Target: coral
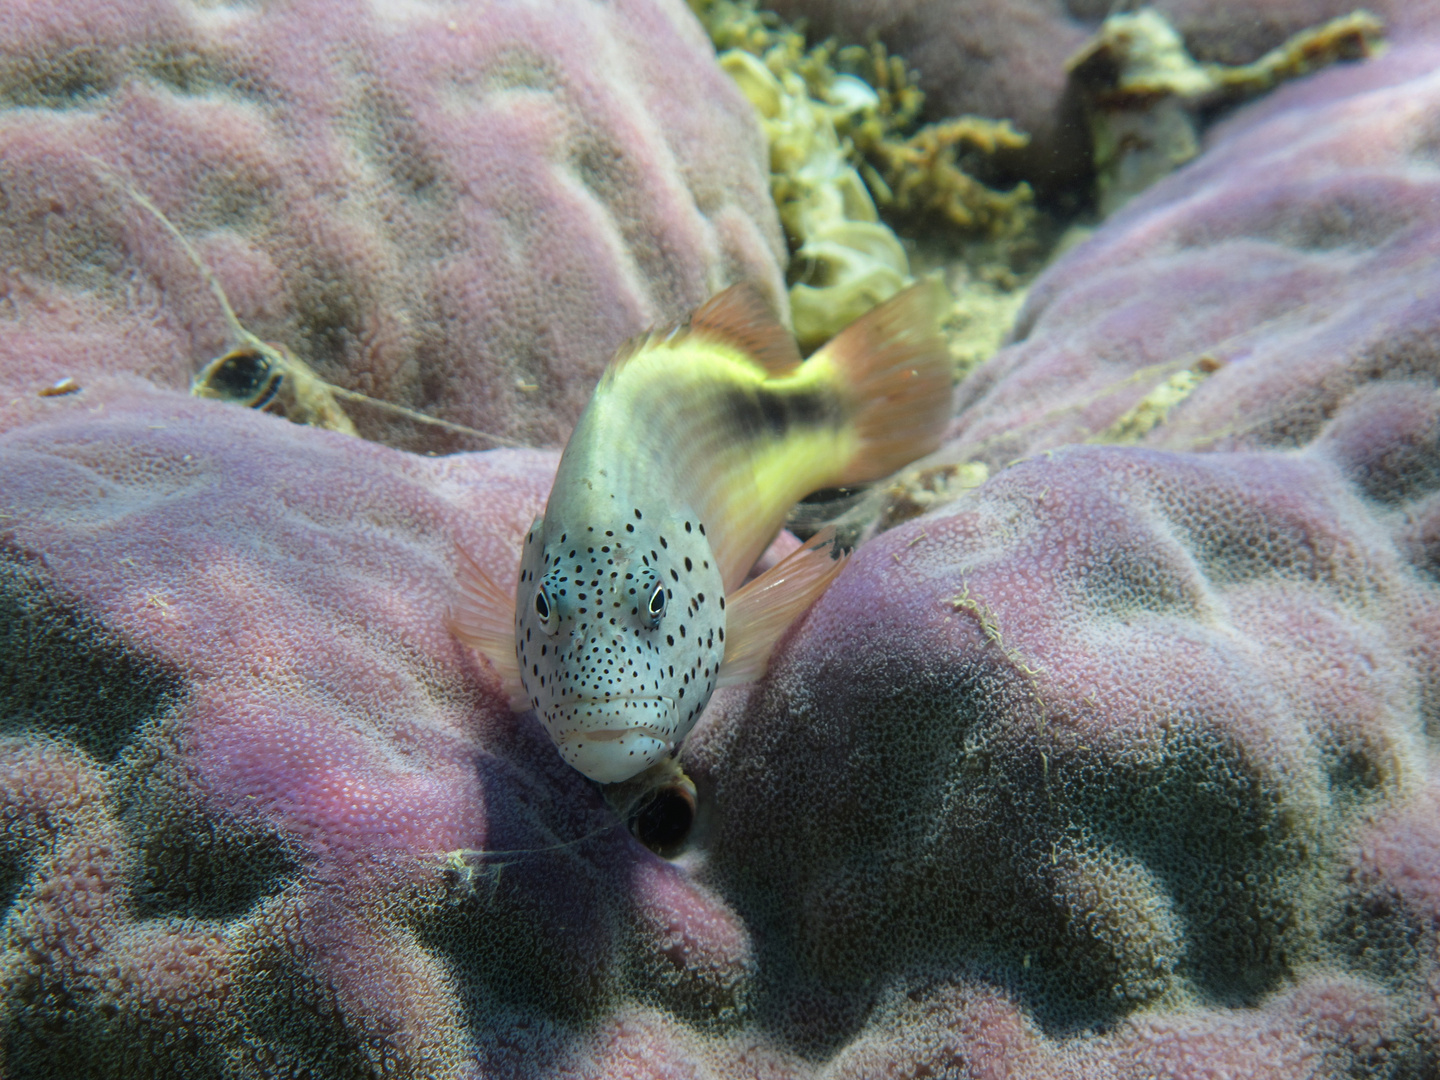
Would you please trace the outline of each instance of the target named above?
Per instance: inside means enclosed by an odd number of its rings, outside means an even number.
[[[1254,1061],[1253,1075],[1291,1076],[1318,1053],[1332,1057],[1331,1076],[1367,1059],[1375,1075],[1417,1076],[1440,1061],[1427,985],[1440,971],[1430,904],[1391,898],[1404,857],[1357,877],[1357,860],[1398,817],[1428,846],[1440,835],[1427,807],[1436,749],[1424,723],[1436,703],[1440,586],[1396,549],[1386,517],[1355,481],[1376,448],[1434,435],[1440,407],[1404,417],[1361,396],[1304,455],[1073,448],[1014,466],[954,505],[870,542],[811,612],[767,686],[732,699],[697,732],[686,761],[701,797],[713,803],[701,880],[732,899],[761,947],[754,1007],[761,1021],[813,1055],[841,1054],[832,1075],[859,1076],[887,1061],[935,1074],[980,1075],[1004,1062],[1030,1061],[1028,1075],[1108,1075],[1105,1069],[1188,1055],[1196,1075],[1222,1075],[1224,1059]],[[1245,1042],[1245,1025],[1265,1030],[1263,1052]],[[1103,1026],[1103,1040],[1075,1036]]]
[[[958,237],[1017,236],[1031,226],[1031,188],[1022,183],[1006,193],[991,189],[960,167],[958,159],[962,149],[972,160],[1025,145],[1029,138],[1006,122],[971,116],[954,117],[922,126],[915,124],[925,100],[901,58],[889,55],[881,42],[872,42],[868,48],[849,46],[836,51],[835,64],[843,70],[855,72],[873,91],[873,101],[837,115],[837,127],[861,162],[861,171],[878,201],[899,221],[908,221],[920,228],[946,222]],[[836,80],[831,80],[827,92],[833,97]],[[814,52],[823,54],[829,50],[823,45]]]
[[[853,41],[879,40],[893,54],[904,57],[925,94],[929,119],[971,115],[1008,120],[1030,140],[1001,156],[1013,177],[1052,188],[1086,174],[1084,122],[1075,102],[1066,99],[1065,60],[1083,45],[1090,32],[1084,20],[1072,17],[1059,0],[1009,0],[985,4],[964,0],[941,0],[929,3],[891,3],[884,0],[775,0],[773,6],[784,18],[805,18],[813,33]]]
[[[6,368],[25,360],[46,382],[127,373],[176,389],[234,343],[232,329],[184,247],[104,172],[141,191],[195,245],[249,331],[284,348],[330,383],[532,445],[561,443],[616,345],[650,325],[677,321],[720,287],[745,278],[762,284],[782,312],[784,243],[768,192],[763,144],[749,107],[714,64],[704,35],[680,0],[626,0],[615,5],[523,3],[373,5],[347,0],[311,0],[286,7],[193,5],[164,0],[127,5],[19,0],[0,11],[0,340]],[[487,445],[345,400],[362,435],[423,451]]]
[[[879,162],[871,184],[883,191],[882,203],[903,213],[916,215],[937,214],[957,227],[987,232],[1011,234],[1023,231],[1028,223],[1032,191],[1023,184],[1006,193],[988,188],[956,165],[956,148],[964,146],[992,154],[999,148],[1023,146],[1027,139],[1007,124],[969,116],[927,125],[905,140],[878,140],[861,151]]]
[[[540,1032],[607,1010],[627,986],[639,987],[652,1007],[720,1023],[745,990],[748,937],[723,907],[632,840],[591,787],[562,762],[533,718],[510,715],[488,670],[445,629],[458,543],[500,577],[512,574],[519,537],[542,502],[557,458],[531,450],[429,460],[177,393],[115,391],[95,418],[95,392],[52,400],[49,419],[0,436],[1,573],[6,608],[0,777],[8,909],[0,965],[0,1071],[12,1076],[463,1076],[508,1052],[515,1023]]]
[[[827,46],[807,51],[801,35],[758,13],[753,5],[724,1],[693,4],[720,52],[720,64],[755,108],[768,143],[772,190],[791,248],[789,296],[794,333],[803,348],[813,349],[912,281],[906,252],[892,230],[880,221],[870,194],[855,168],[849,145],[837,133],[837,125],[856,113],[873,112],[879,99],[864,82],[833,73]]]
[[[889,56],[881,45],[840,47],[825,41],[806,49],[804,35],[747,2],[693,0],[693,5],[721,53],[720,60],[759,113],[769,143],[773,192],[792,248],[790,297],[795,333],[802,346],[813,349],[910,281],[907,251],[876,209],[877,201],[891,219],[933,233],[938,222],[959,238],[1021,236],[1031,224],[1031,191],[1023,184],[1006,193],[990,189],[959,166],[959,152],[992,156],[1000,147],[1024,145],[1025,137],[1005,123],[964,116],[914,129],[923,100],[901,58]]]
[[[7,267],[0,412],[0,1074],[41,1079],[562,1076],[806,1080],[891,1076],[1390,1078],[1440,1072],[1440,367],[1435,152],[1440,46],[1413,44],[1285,86],[1213,130],[1200,157],[1135,199],[1037,282],[1009,345],[969,377],[945,452],[881,491],[883,516],[833,586],[780,645],[764,682],[721,692],[681,754],[696,797],[693,830],[647,850],[598,788],[564,765],[533,715],[509,713],[494,672],[445,628],[462,546],[498,581],[514,573],[520,534],[543,502],[557,455],[519,449],[430,458],[192,395],[186,297],[209,318],[214,297],[161,225],[56,147],[55,211],[7,187],[6,250],[64,260],[66,283]],[[232,272],[248,248],[203,237],[155,184],[159,205],[215,264],[243,320],[266,309]],[[177,297],[124,261],[140,251]],[[86,201],[59,198],[82,175]]]
[[[1186,53],[1179,35],[1161,14],[1149,8],[1108,17],[1094,40],[1067,62],[1071,78],[1081,88],[1094,144],[1097,201],[1102,214],[1111,214],[1124,202],[1199,152],[1200,112],[1268,91],[1283,80],[1298,77],[1338,60],[1356,60],[1371,54],[1382,30],[1378,20],[1362,11],[1302,32],[1248,65],[1199,64]]]
[[[756,108],[770,144],[772,185],[783,225],[794,244],[790,301],[794,332],[801,346],[811,350],[910,282],[908,258],[896,235],[880,221],[868,190],[843,151],[830,112],[810,98],[803,81],[791,71],[777,75],[752,54],[733,49],[720,57],[721,64]]]
[[[1402,381],[1433,369],[1440,226],[1433,212],[1440,190],[1431,172],[1434,109],[1440,106],[1435,46],[1396,47],[1381,63],[1340,68],[1285,87],[1216,130],[1214,145],[1197,160],[1130,203],[1102,230],[1061,258],[1035,283],[1012,331],[1010,345],[961,385],[961,409],[944,454],[952,463],[981,463],[993,471],[1013,460],[1079,441],[1120,442],[1175,449],[1290,447],[1307,444],[1354,388],[1371,379]]]
[[[944,457],[888,492],[890,516],[813,610],[760,689],[725,699],[692,739],[684,759],[709,816],[700,879],[732,900],[758,945],[755,1013],[801,1052],[829,1061],[826,1075],[1192,1075],[1413,1077],[1440,1069],[1440,939],[1436,939],[1439,670],[1440,363],[1435,356],[1439,222],[1433,172],[1436,48],[1421,44],[1290,87],[1220,129],[1205,156],[1138,199],[1038,281],[1010,346],[975,373]]]
[[[892,52],[902,56],[918,75],[930,119],[969,114],[1008,120],[1030,137],[1026,146],[1004,150],[997,159],[1002,178],[1027,180],[1049,198],[1090,182],[1092,166],[1081,97],[1067,78],[1066,65],[1115,11],[1115,5],[1087,0],[906,0],[774,0],[772,5],[783,18],[805,18],[813,33],[855,41],[880,40]],[[1149,5],[1178,31],[1190,55],[1201,64],[1248,65],[1296,35],[1356,10],[1354,0],[1271,0],[1259,5],[1243,0],[1158,0]],[[1440,25],[1440,7],[1431,0],[1380,0],[1363,5],[1387,28],[1390,39],[1402,43]]]

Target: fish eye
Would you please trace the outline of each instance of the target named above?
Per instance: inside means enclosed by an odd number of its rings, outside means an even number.
[[[666,602],[666,591],[663,584],[657,583],[649,599],[646,609],[652,621],[652,625],[656,624],[664,614]]]
[[[558,621],[554,617],[554,603],[543,583],[534,594],[533,603],[533,608],[541,623],[542,628],[548,633],[553,635],[558,630]]]

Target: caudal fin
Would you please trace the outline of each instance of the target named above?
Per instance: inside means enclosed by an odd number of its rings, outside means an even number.
[[[811,361],[824,357],[833,365],[847,397],[852,401],[859,445],[839,481],[842,486],[884,477],[937,448],[952,414],[953,396],[952,361],[939,328],[941,286],[922,280],[870,311],[831,340]]]

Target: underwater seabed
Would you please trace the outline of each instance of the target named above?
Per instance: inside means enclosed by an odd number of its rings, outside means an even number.
[[[0,1077],[592,1077],[1424,1077],[1440,1072],[1440,776],[1436,754],[1440,626],[1440,188],[1435,167],[1440,51],[1431,9],[1397,2],[1316,35],[1277,1],[1263,42],[1161,5],[1173,23],[1030,21],[1020,50],[1001,4],[957,28],[918,22],[858,33],[850,4],[805,0],[811,32],[738,4],[722,27],[673,0],[388,6],[317,0],[265,8],[22,2],[0,8],[0,615]],[[945,326],[960,383],[943,447],[887,481],[801,506],[797,530],[834,520],[858,548],[832,586],[783,639],[763,682],[718,692],[678,759],[695,792],[638,829],[560,756],[533,715],[511,713],[491,668],[448,630],[461,548],[497,581],[510,581],[522,536],[545,501],[562,443],[613,349],[644,327],[679,322],[726,283],[750,279],[795,323],[822,264],[894,284],[937,270],[959,299]],[[1075,79],[1089,95],[1091,152],[1155,136],[1140,158],[1092,158],[1079,218],[1025,162],[1055,143],[1041,105]],[[1026,206],[1026,226],[966,229],[929,196],[964,189],[986,206]],[[933,60],[946,35],[986,32],[999,59],[968,83]],[[1023,67],[1039,79],[1004,117],[975,103]],[[1167,103],[1105,127],[1095,113],[1143,99]],[[1327,63],[1241,106],[1224,96],[1303,71]],[[885,172],[919,161],[931,188]]]

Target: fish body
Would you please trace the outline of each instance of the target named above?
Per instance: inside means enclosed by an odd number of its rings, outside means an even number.
[[[517,707],[534,709],[567,762],[601,783],[623,782],[673,752],[691,729],[717,686],[759,678],[776,640],[825,588],[841,567],[823,534],[747,586],[744,577],[779,530],[792,504],[816,489],[880,478],[934,448],[951,413],[950,359],[936,328],[934,287],[922,283],[882,304],[806,361],[756,292],[742,285],[725,291],[698,310],[686,327],[646,337],[621,350],[602,377],[564,451],[544,513],[526,535],[513,599],[467,561],[451,626],[495,663]]]

